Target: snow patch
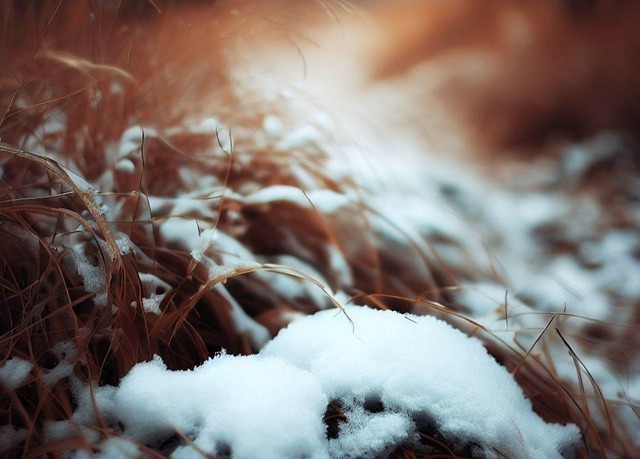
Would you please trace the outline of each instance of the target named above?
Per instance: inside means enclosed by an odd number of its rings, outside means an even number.
[[[161,314],[160,305],[166,294],[154,294],[147,298],[142,298],[142,306],[145,311],[159,315]]]
[[[135,171],[135,165],[130,159],[124,158],[116,162],[115,166],[114,164],[114,169],[129,174],[133,174]]]
[[[283,130],[283,124],[282,120],[278,117],[274,115],[267,115],[263,121],[263,129],[269,138],[274,139],[281,137]]]
[[[9,425],[5,425],[0,427],[0,455],[8,451],[18,445],[27,438],[28,433],[27,429],[17,429],[14,427]]]
[[[102,266],[96,266],[91,263],[84,254],[83,250],[81,249],[76,250],[76,261],[77,271],[83,281],[85,292],[94,294],[93,301],[98,306],[106,307],[107,299],[107,276],[105,268]]]
[[[172,454],[173,459],[201,457],[196,447],[209,454],[232,454],[234,458],[280,458],[295,457],[324,458],[328,456],[322,419],[328,401],[311,375],[277,359],[259,356],[234,357],[221,354],[191,371],[169,371],[158,356],[152,361],[138,364],[122,380],[118,389],[108,386],[93,389],[97,406],[102,410],[107,409],[107,418],[113,422],[116,418],[124,427],[122,438],[154,445],[178,431],[193,441],[193,447],[186,444],[178,447]],[[79,395],[79,407],[74,417],[78,419],[96,419],[88,388],[84,388]]]
[[[52,388],[57,382],[64,378],[71,376],[73,371],[74,361],[77,355],[77,347],[70,341],[57,343],[52,349],[52,351],[59,361],[57,365],[42,376],[42,380],[45,385]]]
[[[217,236],[217,229],[207,229],[200,234],[197,244],[193,250],[191,251],[191,255],[193,259],[199,262],[202,261],[203,254],[211,245]]]
[[[464,444],[473,442],[486,457],[495,457],[494,447],[511,457],[559,457],[562,450],[578,440],[577,427],[547,424],[533,412],[531,404],[510,374],[489,355],[478,339],[470,338],[441,321],[431,317],[406,316],[390,311],[379,311],[358,307],[350,307],[346,309],[354,325],[334,311],[325,311],[293,323],[264,348],[260,355],[279,357],[313,374],[330,399],[364,401],[372,397],[381,401],[384,414],[393,413],[406,416],[406,420],[423,417],[434,421],[443,435]],[[363,438],[358,455],[371,454],[370,447],[375,443],[378,432],[372,429],[364,436],[361,429],[355,429],[355,435]]]
[[[238,458],[285,458],[370,457],[386,454],[401,443],[417,443],[417,429],[425,423],[455,445],[471,448],[474,454],[497,458],[496,449],[510,457],[559,458],[562,451],[579,440],[577,427],[547,424],[533,412],[531,404],[511,375],[490,356],[479,341],[432,317],[404,316],[395,312],[349,306],[347,310],[351,322],[338,310],[327,310],[294,322],[266,346],[259,355],[245,356],[219,355],[191,371],[169,371],[160,358],[136,365],[122,380],[119,387],[82,387],[77,381],[72,385],[78,404],[73,420],[89,424],[97,424],[96,406],[106,424],[122,426],[121,439],[157,446],[177,432],[189,439],[172,452],[174,458],[196,458],[198,449],[207,454],[228,455]],[[328,438],[323,420],[329,401],[338,402],[347,419],[339,423],[337,438]],[[112,446],[124,456],[134,457],[139,451],[119,443]],[[112,447],[104,442],[98,447],[106,454]]]
[[[8,359],[0,369],[0,382],[5,389],[9,390],[13,390],[22,385],[29,375],[33,366],[31,362],[15,357]]]

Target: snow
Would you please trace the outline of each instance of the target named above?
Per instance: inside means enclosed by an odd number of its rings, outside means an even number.
[[[576,144],[566,149],[562,159],[562,165],[564,174],[574,181],[580,178],[597,162],[614,156],[622,144],[621,138],[612,132],[602,132],[591,140],[585,145]]]
[[[81,176],[77,174],[70,170],[65,170],[69,178],[80,191],[86,193],[92,193],[95,191],[94,187]]]
[[[132,251],[132,243],[128,236],[125,233],[119,232],[115,240],[116,245],[121,255],[125,255]]]
[[[235,357],[221,354],[191,371],[169,371],[159,358],[135,366],[121,382],[118,390],[111,387],[94,388],[96,404],[100,407],[106,422],[120,422],[123,426],[122,438],[157,444],[178,430],[193,440],[194,447],[182,444],[173,452],[172,458],[201,458],[196,448],[212,454],[227,454],[230,450],[235,458],[274,458],[299,457],[322,458],[327,457],[322,420],[328,401],[311,375],[281,360],[260,356]],[[84,389],[79,398],[80,405],[74,416],[75,420],[87,422],[96,420],[88,389]]]
[[[500,308],[504,310],[506,300],[509,307],[513,298],[509,298],[508,292],[505,287],[497,283],[491,282],[479,282],[462,286],[456,294],[456,299],[459,303],[463,304],[472,310],[474,316],[479,317],[487,316],[497,309]]]
[[[0,383],[6,390],[13,390],[20,386],[25,382],[29,375],[33,366],[31,362],[15,357],[13,357],[6,360],[0,368]]]
[[[96,266],[91,263],[81,249],[76,251],[76,265],[78,274],[81,276],[86,292],[94,294],[93,300],[96,305],[101,306],[106,306],[107,300],[107,290],[106,292],[107,275],[104,266]]]
[[[317,270],[307,263],[295,257],[287,255],[280,255],[274,259],[277,265],[281,265],[284,269],[271,271],[259,270],[254,274],[269,284],[271,289],[279,294],[284,298],[310,298],[317,307],[322,308],[330,306],[330,300],[325,292],[329,289],[327,281]],[[351,279],[347,276],[351,273],[343,273],[337,270],[343,268],[339,263],[339,254],[336,254],[335,266],[332,266],[336,273],[342,274],[342,281]],[[313,279],[323,287],[318,289],[318,285],[309,281],[308,279]],[[295,272],[295,275],[289,275],[288,272]],[[333,255],[333,251],[330,251],[330,255]],[[334,262],[333,257],[330,261]]]
[[[0,426],[0,454],[2,454],[14,447],[18,445],[26,439],[28,433],[27,429],[17,429],[9,425]]]
[[[96,431],[82,429],[96,444],[97,457],[136,457],[139,443],[157,446],[178,430],[195,443],[178,445],[171,457],[200,457],[195,447],[213,455],[232,453],[234,457],[369,457],[387,454],[402,443],[416,446],[418,429],[434,430],[450,444],[492,458],[497,450],[511,457],[557,457],[579,439],[577,427],[547,424],[537,416],[511,376],[489,356],[480,342],[435,319],[350,307],[346,310],[353,323],[332,308],[307,319],[291,312],[292,325],[271,341],[269,330],[250,315],[224,285],[225,279],[247,269],[284,300],[308,300],[320,310],[347,301],[355,283],[352,262],[336,243],[324,246],[329,266],[325,271],[293,253],[257,256],[241,243],[242,229],[226,231],[210,226],[217,220],[218,202],[222,183],[183,167],[178,174],[194,191],[173,196],[148,196],[150,210],[155,219],[159,245],[183,251],[207,269],[212,286],[228,305],[228,313],[236,331],[245,335],[255,349],[264,348],[257,357],[220,355],[191,371],[170,372],[159,359],[139,364],[115,387],[92,387],[97,405],[108,424],[118,432],[118,422],[124,426],[123,435],[102,441]],[[376,165],[371,160],[377,153],[345,148],[330,152],[324,134],[336,127],[312,122],[287,132],[279,116],[264,116],[260,137],[289,152],[304,151],[306,156],[286,166],[298,186],[278,184],[225,190],[225,196],[242,206],[282,202],[317,211],[330,224],[355,211],[365,217],[374,237],[385,241],[382,250],[417,252],[430,262],[435,260],[452,269],[479,271],[450,287],[452,302],[468,310],[470,317],[507,344],[529,346],[552,314],[566,308],[568,314],[611,322],[610,292],[630,301],[640,295],[637,233],[632,229],[598,234],[595,228],[602,211],[598,202],[586,196],[575,200],[549,186],[536,186],[537,168],[521,183],[501,188],[472,168],[398,147]],[[75,246],[77,268],[87,291],[96,294],[95,304],[106,305],[106,272],[83,256],[83,247]],[[557,225],[575,239],[579,255],[542,253],[536,230]],[[160,304],[172,286],[153,274],[140,273],[142,309],[161,315]],[[134,174],[136,165],[126,156],[140,148],[142,127],[128,129],[114,148],[113,169]],[[618,379],[605,362],[579,352],[607,396],[620,400]],[[607,157],[608,152],[584,156],[580,146],[566,153],[563,174],[573,177],[585,174],[592,163]],[[73,380],[74,348],[56,350],[60,363],[42,375],[48,387],[67,377]],[[30,363],[13,358],[0,369],[0,381],[11,389],[20,386],[31,373]],[[91,426],[99,425],[88,390],[76,381],[74,391],[79,404],[73,419]],[[337,402],[347,419],[340,422],[337,438],[327,438],[323,421],[328,401]],[[193,134],[219,134],[221,125],[215,118],[206,118],[185,129]],[[69,172],[79,190],[95,195],[95,189],[108,188],[113,176],[104,174],[98,187]],[[78,431],[61,421],[47,426],[49,438],[63,438]],[[570,358],[555,362],[558,374],[570,380],[576,377]],[[135,249],[126,234],[117,232],[116,243],[122,256]],[[0,439],[19,442],[21,433],[0,430]],[[341,184],[338,192],[317,181],[323,175]],[[306,160],[319,150],[328,155],[322,165]],[[629,395],[638,399],[638,377],[629,381]],[[230,149],[230,137],[223,132],[221,142]],[[101,213],[108,215],[111,209],[100,202]],[[147,135],[158,135],[152,128],[143,128]],[[519,334],[524,329],[532,330],[531,337]],[[425,277],[431,267],[425,262]],[[362,188],[350,187],[355,180]],[[555,358],[559,350],[548,351]]]
[[[243,201],[246,203],[257,204],[262,204],[277,201],[289,201],[301,207],[307,208],[313,205],[320,213],[329,214],[335,212],[350,203],[349,197],[331,190],[316,190],[305,193],[303,190],[297,187],[285,185],[273,185],[262,189],[245,197]]]
[[[207,454],[232,454],[234,458],[367,457],[383,454],[403,442],[416,443],[417,428],[429,425],[460,446],[470,445],[475,453],[497,458],[496,449],[510,457],[560,457],[560,453],[580,439],[577,427],[547,424],[532,411],[532,407],[511,375],[488,354],[479,340],[467,336],[434,317],[404,316],[396,312],[374,310],[363,307],[349,307],[346,311],[353,322],[334,308],[297,320],[264,347],[260,354],[251,356],[218,355],[191,371],[170,371],[157,355],[152,361],[138,364],[123,378],[118,387],[83,387],[77,382],[73,385],[78,405],[73,419],[93,426],[98,422],[93,399],[107,425],[122,425],[121,439],[113,445],[98,445],[105,458],[113,448],[132,458],[137,451],[126,440],[157,446],[178,431],[190,440],[173,450],[172,458],[198,458],[197,447]],[[330,401],[338,402],[348,419],[340,423],[338,438],[327,439],[323,417]],[[369,408],[377,403],[381,404],[379,410]]]
[[[236,212],[238,227],[216,228],[221,194],[238,206],[283,203],[317,211],[332,231],[353,214],[366,220],[365,245],[383,256],[417,256],[411,274],[425,279],[425,296],[431,295],[432,284],[448,292],[446,305],[463,312],[507,344],[529,346],[555,312],[568,312],[556,321],[572,336],[586,335],[580,327],[570,328],[576,317],[596,319],[610,325],[624,325],[640,295],[639,239],[634,225],[602,232],[603,205],[579,187],[594,167],[615,157],[621,138],[605,133],[586,143],[569,147],[558,162],[542,167],[532,159],[525,170],[512,169],[510,178],[486,177],[471,161],[448,158],[447,151],[432,154],[409,131],[382,114],[395,111],[383,96],[374,104],[355,105],[348,84],[332,101],[315,96],[311,83],[298,86],[260,77],[256,93],[265,92],[278,103],[279,114],[259,114],[258,125],[225,127],[221,120],[209,115],[162,129],[162,138],[188,134],[210,136],[215,151],[232,149],[231,131],[239,138],[244,151],[234,157],[232,175],[249,164],[251,155],[278,153],[286,179],[244,184],[238,189],[189,165],[181,165],[176,172],[182,187],[172,196],[148,196],[158,247],[188,254],[208,271],[208,283],[222,299],[236,332],[244,334],[255,349],[264,347],[259,356],[239,357],[222,354],[191,371],[170,372],[159,359],[137,365],[117,387],[82,387],[72,376],[76,350],[70,342],[54,348],[59,364],[43,372],[42,381],[50,387],[67,377],[73,382],[78,405],[74,420],[102,428],[93,410],[92,391],[106,421],[117,434],[120,421],[125,433],[95,445],[98,457],[137,456],[139,442],[157,446],[178,429],[207,453],[245,457],[367,457],[386,454],[402,442],[415,445],[418,428],[435,430],[451,444],[490,457],[498,451],[513,457],[556,457],[579,438],[576,427],[544,424],[513,379],[479,343],[436,319],[348,307],[350,319],[332,309],[301,320],[302,313],[285,312],[294,323],[269,343],[270,331],[251,315],[264,313],[258,308],[244,311],[242,302],[223,282],[244,270],[268,287],[285,310],[297,302],[320,310],[347,302],[351,295],[368,294],[358,286],[357,233],[342,234],[319,249],[328,266],[317,266],[309,253],[254,254],[243,236],[250,222],[238,210],[228,209],[227,218]],[[160,136],[154,128],[133,125],[108,149],[106,162],[114,166],[91,184],[69,170],[68,175],[81,192],[105,199],[89,211],[118,220],[117,195],[107,200],[115,179],[135,172],[143,137]],[[632,400],[640,397],[637,361],[630,362],[627,376],[598,355],[611,356],[606,342],[590,356],[584,344],[571,342],[608,398],[619,405],[625,404],[619,388],[624,384]],[[107,273],[86,256],[83,244],[72,247],[85,290],[95,294],[95,304],[106,306]],[[142,309],[160,315],[160,303],[173,286],[152,273],[139,273]],[[31,363],[13,356],[0,369],[0,383],[11,390],[23,385],[33,372]],[[575,369],[565,350],[545,341],[555,372],[570,381],[576,379]],[[338,402],[348,419],[339,423],[339,436],[328,440],[322,420],[328,401]],[[567,234],[576,249],[550,251],[540,233]],[[65,114],[53,111],[41,128],[50,138],[64,133]],[[63,160],[52,146],[31,135],[24,140],[25,148]],[[114,239],[120,254],[148,258],[121,232]],[[61,421],[46,427],[51,439],[78,432]],[[0,428],[0,452],[3,443],[21,441],[24,432]],[[345,124],[346,113],[356,109],[376,123],[363,130],[369,120]],[[431,280],[440,266],[454,273],[450,285]],[[187,442],[173,451],[173,457],[201,457]],[[88,429],[82,431],[98,443],[99,433]],[[638,206],[627,217],[640,220]],[[67,158],[66,167],[82,170]],[[349,141],[331,143],[343,134]]]
[[[135,165],[130,159],[124,158],[118,161],[114,166],[115,169],[119,171],[124,172],[128,174],[133,174],[135,171]]]
[[[209,117],[210,118],[205,118],[199,122],[199,124],[190,127],[190,132],[198,134],[209,135],[216,135],[223,126],[221,125],[220,121],[215,118]]]
[[[73,342],[69,341],[57,343],[51,350],[58,359],[58,364],[41,377],[43,383],[48,387],[52,387],[62,379],[68,377],[73,373],[74,361],[77,354],[77,350]]]
[[[121,136],[118,148],[117,158],[125,158],[131,154],[139,151],[142,144],[143,137],[146,138],[159,136],[155,128],[138,125],[134,125],[126,129]]]
[[[373,414],[362,407],[362,403],[344,401],[343,410],[348,414],[349,420],[340,426],[340,434],[337,439],[330,441],[329,446],[330,457],[338,458],[379,457],[385,453],[389,453],[395,445],[402,444],[413,436],[412,432],[415,427],[412,421],[403,413],[388,413],[384,412]]]
[[[317,148],[318,145],[323,142],[323,134],[315,127],[311,125],[303,125],[293,130],[279,142],[278,147],[284,151],[289,151],[313,148]]]
[[[162,301],[166,294],[157,294],[153,293],[148,297],[142,298],[142,305],[143,309],[147,312],[153,313],[158,315],[161,314],[160,305]]]
[[[231,307],[230,316],[233,322],[235,330],[240,333],[244,333],[248,335],[254,347],[259,348],[265,345],[270,337],[268,330],[263,326],[258,323],[249,316],[240,305],[227,290],[222,283],[217,283],[214,287],[229,304]]]
[[[96,456],[101,459],[120,459],[124,457],[139,457],[141,453],[138,445],[133,442],[117,437],[113,437],[104,441],[99,448],[99,452]],[[89,458],[93,455],[87,454]]]
[[[340,209],[347,206],[350,202],[350,200],[346,195],[329,190],[315,190],[309,193],[308,192],[309,199],[315,208],[323,214],[330,214],[336,212]]]
[[[260,204],[278,201],[289,201],[301,207],[309,207],[309,199],[301,189],[297,187],[285,185],[275,185],[263,188],[256,192],[248,196],[243,200],[247,203],[256,204]]]
[[[511,375],[490,356],[479,341],[469,337],[433,317],[404,316],[390,311],[377,311],[365,308],[349,307],[347,313],[355,323],[355,333],[349,321],[332,311],[325,311],[293,323],[262,350],[261,355],[280,357],[315,375],[330,399],[355,399],[362,403],[369,398],[379,399],[387,411],[407,416],[407,420],[425,416],[435,421],[443,434],[463,443],[474,441],[486,456],[494,457],[493,446],[510,457],[559,457],[560,452],[578,439],[578,429],[574,426],[548,425],[532,411],[532,407]],[[369,446],[376,436],[376,431],[369,431]]]
[[[213,218],[214,214],[207,209],[203,200],[201,199],[195,199],[187,195],[174,198],[170,198],[154,196],[148,196],[151,213],[154,214],[158,213],[164,206],[171,206],[173,209],[173,214],[177,216],[198,213],[203,218]]]
[[[191,255],[193,259],[199,262],[201,261],[205,251],[209,248],[217,236],[217,229],[207,229],[200,234],[196,247],[191,251]]]
[[[162,239],[165,244],[178,243],[184,248],[191,250],[192,247],[197,247],[200,235],[199,232],[198,222],[194,219],[178,217],[173,217],[164,221],[159,224],[159,233]]]
[[[159,294],[168,292],[172,288],[169,284],[161,279],[157,276],[153,274],[149,273],[139,273],[138,276],[140,280],[143,290],[144,295],[148,297],[154,294]]]
[[[278,117],[274,115],[267,115],[263,121],[263,129],[270,139],[277,139],[282,135],[283,129],[283,124],[282,120]]]

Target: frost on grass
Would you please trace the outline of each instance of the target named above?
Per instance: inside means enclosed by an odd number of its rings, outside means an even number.
[[[259,355],[249,356],[220,355],[191,371],[169,371],[160,358],[136,365],[117,387],[93,388],[93,399],[87,388],[75,390],[78,406],[73,418],[80,423],[93,424],[97,422],[93,401],[108,425],[123,427],[122,437],[156,448],[177,432],[190,441],[181,443],[168,453],[177,458],[198,457],[197,449],[208,454],[231,454],[237,458],[340,457],[378,457],[387,455],[402,443],[420,448],[417,431],[425,430],[457,448],[487,457],[557,457],[579,439],[577,427],[547,424],[532,411],[532,406],[510,374],[487,353],[480,341],[469,337],[433,317],[404,316],[395,312],[350,306],[347,311],[355,326],[341,313],[327,310],[295,322],[268,344]],[[329,401],[339,404],[345,417],[339,424],[337,435],[328,435],[323,420]]]

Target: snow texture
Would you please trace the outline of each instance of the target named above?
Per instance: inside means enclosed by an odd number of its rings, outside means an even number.
[[[101,443],[99,457],[134,456],[138,450],[126,440],[157,446],[177,431],[194,442],[179,444],[171,454],[174,458],[199,458],[198,448],[208,454],[232,454],[234,458],[353,457],[383,457],[401,443],[416,443],[417,429],[430,427],[453,443],[488,457],[498,457],[497,451],[510,457],[560,457],[560,452],[577,441],[579,436],[577,427],[547,424],[536,414],[511,375],[492,358],[477,339],[468,337],[434,317],[404,316],[395,312],[349,306],[347,312],[351,320],[337,310],[327,310],[296,321],[269,343],[259,355],[245,356],[219,355],[191,371],[169,371],[159,357],[135,366],[117,387],[75,388],[78,407],[73,417],[76,421],[91,425],[97,422],[93,400],[107,424],[124,426],[121,439],[112,444]],[[328,439],[323,420],[329,401],[339,402],[348,419],[340,424],[337,438]]]
[[[391,311],[378,311],[365,308],[351,307],[346,310],[356,327],[333,311],[325,311],[293,323],[262,350],[262,355],[280,357],[314,374],[330,399],[379,400],[384,408],[381,417],[393,413],[404,416],[406,426],[413,419],[426,419],[436,424],[442,434],[461,443],[474,442],[487,457],[496,457],[494,448],[510,457],[560,457],[561,450],[578,440],[578,429],[574,426],[548,425],[532,411],[532,407],[511,375],[490,356],[479,341],[469,337],[433,317],[404,316]],[[358,429],[356,424],[371,424],[377,415],[366,413],[371,419],[364,423],[361,412],[354,422],[348,422],[347,439],[340,440],[344,447],[338,449],[341,457],[362,456],[378,439],[379,428]],[[388,429],[382,419],[376,420],[391,439],[398,429]],[[399,423],[398,417],[391,417],[391,423]]]
[[[23,384],[30,373],[33,366],[31,362],[15,357],[14,357],[7,360],[0,368],[0,383],[6,390],[12,390]]]
[[[83,248],[80,244],[77,244],[75,253],[76,257],[76,268],[79,275],[81,276],[84,286],[86,292],[94,294],[93,300],[96,305],[104,307],[107,303],[107,273],[103,266],[97,266],[91,263],[91,262],[84,253]]]
[[[4,453],[13,447],[19,444],[26,439],[28,433],[27,429],[17,429],[14,427],[9,425],[5,425],[0,427],[0,455]]]
[[[77,350],[72,341],[58,342],[51,350],[59,361],[57,365],[51,369],[45,374],[42,375],[42,380],[47,387],[52,387],[60,380],[68,377],[73,373],[74,361],[77,355]]]
[[[274,458],[299,457],[322,458],[327,456],[322,417],[328,403],[318,384],[310,374],[278,359],[260,356],[234,357],[222,354],[191,371],[170,372],[159,358],[136,365],[122,381],[118,390],[111,387],[94,388],[96,402],[107,422],[117,420],[125,427],[121,438],[157,444],[178,430],[192,439],[195,447],[212,454],[233,454],[233,458]],[[96,422],[89,392],[86,388],[79,400],[80,405],[74,417],[79,422]],[[191,458],[202,457],[193,446],[182,445],[171,454],[175,458]]]

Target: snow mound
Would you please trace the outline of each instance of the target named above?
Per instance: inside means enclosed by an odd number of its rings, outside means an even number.
[[[244,356],[219,355],[191,371],[170,371],[157,355],[154,360],[136,365],[117,387],[75,387],[78,406],[73,419],[81,425],[99,425],[99,419],[120,430],[121,438],[134,443],[111,445],[121,452],[128,448],[137,451],[135,443],[148,446],[174,458],[196,458],[204,454],[230,455],[235,458],[310,458],[385,457],[401,444],[429,450],[420,443],[419,430],[460,450],[484,457],[557,457],[580,438],[576,426],[548,425],[537,415],[512,376],[489,355],[478,339],[470,338],[438,319],[352,306],[346,310],[353,323],[336,310],[327,310],[294,322],[266,346],[259,355]],[[339,405],[340,413],[337,430],[329,426],[330,410]],[[98,448],[100,457],[111,457],[113,448],[104,442]]]
[[[547,424],[533,412],[531,404],[511,375],[490,356],[479,340],[467,336],[442,321],[432,317],[404,316],[392,311],[381,311],[351,306],[346,311],[353,321],[354,326],[341,314],[328,310],[294,322],[263,349],[262,355],[285,359],[301,369],[310,371],[317,379],[329,398],[341,402],[349,420],[341,426],[341,434],[332,449],[333,456],[352,457],[379,453],[386,445],[381,445],[378,451],[366,450],[386,435],[393,442],[399,438],[397,426],[428,425],[436,428],[445,438],[484,456],[497,457],[496,451],[510,457],[560,457],[560,452],[578,440],[578,430],[574,425],[566,426]],[[378,405],[377,410],[360,410],[373,403]]]
[[[118,389],[108,386],[93,389],[95,400],[104,419],[112,425],[118,423],[124,428],[121,436],[156,448],[177,431],[194,442],[178,446],[170,455],[174,458],[202,458],[199,450],[209,454],[224,455],[231,453],[234,458],[274,458],[299,457],[320,458],[327,457],[322,419],[328,401],[312,376],[281,360],[259,356],[231,356],[222,354],[191,371],[170,371],[158,356],[153,361],[137,364],[122,380]],[[97,419],[89,391],[86,387],[78,396],[79,407],[74,416],[75,421],[86,424],[95,424]]]

